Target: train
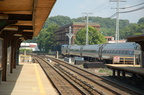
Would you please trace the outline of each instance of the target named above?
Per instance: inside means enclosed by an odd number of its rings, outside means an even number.
[[[61,46],[61,52],[63,56],[71,57],[75,57],[75,56],[79,57],[83,57],[85,59],[83,60],[94,61],[103,61],[105,63],[112,63],[114,59],[114,57],[118,57],[119,59],[122,58],[128,58],[124,60],[128,60],[129,57],[131,62],[132,60],[133,62],[134,57],[138,65],[140,63],[141,49],[140,45],[134,42],[127,42],[123,43],[107,43],[103,44],[89,45],[66,45],[66,44]]]

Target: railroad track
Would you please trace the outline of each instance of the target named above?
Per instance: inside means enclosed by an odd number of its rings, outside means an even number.
[[[35,58],[35,59],[41,66],[47,76],[52,83],[53,85],[56,89],[59,94],[60,95],[86,95],[86,93],[81,90],[81,88],[76,87],[75,84],[74,84],[66,78],[66,76],[58,71],[58,70],[51,65],[46,63],[43,59],[36,57]]]
[[[99,95],[97,94],[104,95],[122,95],[120,94],[127,95],[138,95],[143,94],[139,92],[132,89],[130,89],[126,87],[122,86],[118,84],[105,79],[95,75],[95,74],[88,72],[80,68],[74,66],[70,64],[66,64],[68,63],[60,60],[58,60],[56,59],[51,57],[47,57],[52,60],[54,60],[49,64],[53,65],[51,66],[55,68],[59,71],[57,72],[61,72],[61,74],[66,76],[68,80],[72,82],[71,84],[75,85],[75,86],[80,89],[78,90],[83,90],[81,91],[88,95]],[[66,95],[68,95],[67,93]]]

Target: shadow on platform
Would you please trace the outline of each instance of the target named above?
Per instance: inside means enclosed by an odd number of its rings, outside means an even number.
[[[0,95],[11,95],[12,92],[16,84],[16,82],[21,72],[23,65],[18,65],[17,64],[16,69],[13,69],[13,73],[8,73],[7,76],[7,80],[6,81],[2,81],[2,83],[0,85]]]

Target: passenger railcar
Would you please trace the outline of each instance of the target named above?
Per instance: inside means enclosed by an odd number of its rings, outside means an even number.
[[[72,46],[64,45],[62,47],[62,53],[63,55],[76,56],[80,56],[85,58],[86,59],[95,59],[106,62],[107,63],[112,63],[112,61],[114,57],[114,56],[125,57],[134,57],[134,52],[137,51],[141,51],[140,49],[140,45],[134,42],[127,42],[125,43],[109,43],[105,44],[89,45],[82,46],[78,45],[70,45]],[[140,59],[140,55],[139,53],[137,57],[136,57],[138,61]]]
[[[65,45],[67,44],[61,46],[61,54],[64,56],[68,55],[69,45]]]
[[[69,48],[69,52],[68,50],[69,54],[69,55],[76,56],[81,56],[81,50],[82,46],[78,45],[71,45]]]
[[[134,57],[134,51],[139,49],[140,51],[140,48],[137,48],[140,46],[136,43],[132,42],[127,42],[125,43],[117,43],[107,44],[103,45],[101,59],[105,61],[106,61],[106,63],[110,62],[110,64],[113,59],[115,57],[113,56],[126,57],[124,58],[129,57]]]
[[[81,56],[86,57],[84,58],[89,58],[89,60],[101,60],[99,59],[101,54],[100,49],[101,46],[102,48],[102,44],[97,44],[99,45],[87,45],[83,46],[81,50],[82,52],[81,51]]]

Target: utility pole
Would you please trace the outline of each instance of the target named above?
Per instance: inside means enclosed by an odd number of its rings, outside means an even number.
[[[87,42],[89,42],[88,33],[88,24],[89,20],[88,22],[89,18],[89,14],[93,14],[89,12],[86,12],[82,14],[86,14],[86,45],[90,44]]]
[[[125,2],[127,1],[117,0],[110,0],[110,2],[117,2],[116,15],[116,31],[115,38],[115,42],[118,43],[119,39],[119,2]]]
[[[69,26],[69,33],[65,34],[68,36],[69,40],[69,45],[71,45],[71,39],[74,34],[72,33],[71,32],[71,26]]]

